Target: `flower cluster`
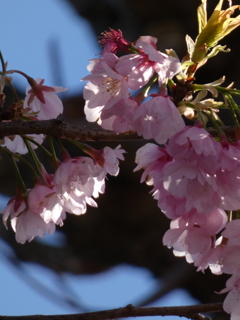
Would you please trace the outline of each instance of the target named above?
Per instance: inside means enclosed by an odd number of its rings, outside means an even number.
[[[212,57],[225,48],[216,43],[240,24],[240,17],[229,18],[238,6],[231,6],[226,10],[221,10],[223,0],[220,0],[211,17],[207,21],[206,8],[206,0],[203,0],[198,10],[199,24],[199,34],[195,42],[187,35],[187,52],[182,64],[173,50],[166,50],[167,54],[157,50],[157,40],[150,36],[142,36],[133,43],[123,38],[122,31],[111,29],[103,33],[100,40],[104,48],[99,58],[92,59],[88,68],[89,74],[81,80],[87,81],[83,94],[86,101],[84,109],[88,122],[96,122],[104,129],[111,130],[117,133],[136,132],[145,139],[154,139],[157,144],[149,142],[137,151],[135,171],[144,169],[141,180],[152,187],[152,194],[162,212],[171,220],[170,225],[163,238],[163,244],[173,249],[174,256],[186,258],[187,262],[194,264],[199,272],[209,268],[213,274],[226,273],[232,275],[220,293],[229,292],[223,306],[226,312],[231,313],[231,320],[239,319],[240,313],[239,301],[240,297],[240,223],[239,218],[240,204],[240,126],[237,116],[240,108],[233,99],[233,95],[240,95],[240,90],[220,87],[225,78],[203,85],[195,84],[195,72]],[[57,159],[53,145],[51,154],[41,144],[45,136],[33,134],[29,137],[13,136],[4,138],[0,147],[10,155],[18,176],[18,185],[17,196],[11,199],[5,209],[1,211],[6,228],[10,220],[18,242],[23,243],[30,241],[35,237],[54,233],[56,225],[62,226],[67,213],[78,215],[85,213],[88,205],[96,207],[95,199],[105,191],[105,179],[107,174],[115,176],[119,173],[119,159],[124,160],[123,149],[106,147],[100,151],[79,142],[74,142],[88,155],[71,158],[58,140],[63,156],[62,162]],[[43,79],[33,79],[22,72],[16,70],[6,71],[6,66],[1,58],[3,70],[0,82],[0,104],[4,101],[3,86],[11,80],[7,75],[16,72],[22,74],[29,83],[24,101],[19,101],[10,108],[2,120],[9,121],[18,119],[39,121],[57,117],[63,110],[62,102],[55,93],[65,91],[62,87],[45,87]],[[24,160],[17,154],[23,154],[29,151],[35,166],[30,169],[34,171],[36,182],[32,190],[27,190],[16,167],[16,159]],[[223,121],[218,117],[218,108],[231,109],[235,125],[235,137],[228,137],[222,130]],[[33,150],[37,145],[46,153],[55,169],[54,174],[47,174]],[[215,128],[215,139],[210,134],[207,125],[209,121]],[[215,100],[219,93],[223,96],[223,102]],[[190,126],[186,126],[186,118],[193,121]],[[204,99],[208,94],[213,97]],[[3,147],[7,147],[11,151],[6,151]]]
[[[61,99],[55,94],[58,92],[62,92],[67,90],[67,88],[52,86],[52,87],[44,85],[44,79],[39,78],[35,80],[34,79],[19,71],[15,70],[16,71],[9,71],[8,73],[16,72],[21,74],[25,76],[28,80],[29,84],[26,89],[26,96],[23,102],[20,101],[21,105],[19,107],[19,102],[10,108],[14,110],[9,121],[20,119],[26,121],[33,120],[37,121],[42,120],[46,120],[50,119],[55,118],[63,112],[63,105]],[[1,145],[8,148],[13,153],[25,154],[29,151],[21,136],[17,135],[13,136],[9,136],[4,138]],[[35,141],[41,145],[45,137],[43,134],[35,135],[37,134],[28,135],[28,139],[29,138]],[[34,149],[38,148],[36,144],[30,142],[32,148]]]
[[[90,148],[94,158],[83,156],[75,158],[67,157],[58,167],[54,175],[47,174],[42,168],[42,178],[40,182],[36,183],[33,189],[28,191],[24,194],[20,193],[9,201],[7,207],[2,210],[4,224],[7,228],[7,221],[10,216],[12,227],[16,234],[16,238],[17,242],[24,243],[31,240],[37,236],[42,237],[47,233],[52,234],[55,230],[55,225],[62,226],[67,212],[77,215],[84,214],[87,208],[87,204],[97,208],[97,204],[92,197],[97,198],[100,194],[104,193],[105,187],[105,179],[107,174],[116,176],[119,171],[119,159],[124,160],[123,154],[125,151],[119,148],[113,149],[106,147],[100,151]]]
[[[234,314],[238,312],[237,302],[240,297],[240,293],[237,289],[240,279],[240,260],[236,253],[240,252],[239,241],[240,237],[239,220],[233,220],[229,222],[227,213],[240,210],[240,141],[229,143],[225,141],[220,143],[213,139],[205,129],[197,126],[188,126],[170,138],[168,144],[163,148],[151,143],[145,145],[137,151],[136,161],[138,165],[135,170],[144,169],[141,181],[153,186],[152,192],[154,197],[158,202],[158,206],[167,217],[171,219],[170,229],[166,232],[163,238],[163,244],[174,249],[173,253],[177,256],[185,256],[187,261],[194,264],[199,270],[203,271],[209,267],[213,274],[227,273],[232,275],[227,284],[227,288],[221,291],[222,293],[231,290],[224,304],[224,309],[232,314],[234,320]],[[234,302],[231,300],[234,295]]]
[[[157,77],[159,87],[162,87],[168,80],[181,71],[181,64],[178,58],[169,56],[161,52],[156,49],[156,39],[149,36],[142,36],[136,42],[132,44],[116,35],[116,31],[111,30],[104,36],[104,49],[101,58],[91,60],[88,70],[92,73],[81,80],[88,81],[84,89],[84,97],[86,101],[84,110],[88,121],[92,122],[96,121],[102,128],[114,131],[118,133],[129,131],[135,131],[140,135],[147,139],[154,139],[159,143],[165,143],[169,137],[181,130],[184,126],[184,121],[172,100],[167,94],[165,89],[156,94],[151,94],[150,100],[146,101],[141,93],[136,96],[134,92],[144,87],[148,90],[148,84],[151,79]],[[129,53],[121,57],[117,57],[115,53],[119,50]],[[115,36],[118,41],[113,40]]]
[[[199,21],[200,34],[195,43],[187,36],[188,53],[186,66],[182,65],[173,51],[169,50],[167,55],[157,50],[155,38],[148,36],[140,37],[134,44],[124,39],[120,30],[104,32],[100,41],[104,46],[101,58],[91,60],[88,70],[91,74],[82,79],[88,81],[84,89],[85,111],[88,122],[96,121],[103,128],[120,133],[128,131],[135,131],[145,139],[153,139],[159,144],[165,144],[164,148],[150,142],[137,151],[136,160],[137,166],[135,170],[144,169],[141,181],[153,186],[152,193],[163,213],[171,220],[170,228],[165,234],[163,240],[164,246],[173,247],[173,253],[177,256],[185,256],[187,261],[194,264],[200,272],[209,267],[213,274],[228,273],[233,275],[227,283],[227,288],[220,293],[230,291],[223,307],[235,320],[240,314],[237,302],[240,297],[240,261],[236,254],[240,249],[238,242],[240,235],[238,230],[239,220],[229,221],[229,213],[240,211],[240,148],[238,126],[236,128],[236,141],[228,140],[221,131],[219,125],[221,123],[216,110],[224,104],[232,110],[238,108],[226,89],[223,102],[207,99],[203,100],[209,91],[215,99],[218,95],[217,86],[223,82],[223,78],[210,84],[199,86],[193,84],[193,76],[197,69],[206,63],[207,59],[224,49],[216,43],[222,36],[212,39],[207,30],[221,8],[221,0],[207,24],[206,18]],[[210,119],[218,131],[218,140],[214,139],[204,128]],[[156,80],[158,84],[158,92],[147,95]],[[192,120],[198,120],[191,126],[186,126],[182,116]],[[199,15],[205,16],[204,3],[199,8]],[[225,11],[221,15],[233,13],[237,5]],[[200,44],[202,37],[207,39],[204,45]],[[198,96],[192,97],[196,88],[199,92]],[[123,56],[116,56],[119,51],[125,52]],[[234,27],[240,24],[236,18]],[[225,36],[224,27],[221,31]]]

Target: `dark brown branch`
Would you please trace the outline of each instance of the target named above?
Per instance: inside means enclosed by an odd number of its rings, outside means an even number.
[[[85,127],[78,127],[70,125],[63,121],[55,119],[50,120],[34,121],[23,121],[19,120],[10,122],[4,122],[0,123],[0,138],[7,136],[15,135],[42,134],[52,136],[58,138],[63,138],[76,140],[87,141],[112,141],[133,140],[137,140],[142,139],[137,134],[133,132],[129,132],[122,134],[117,134],[112,131],[109,131],[101,129],[92,129]]]
[[[149,307],[143,308],[135,307],[132,305],[128,305],[122,308],[100,311],[79,314],[57,315],[41,315],[19,316],[0,316],[0,320],[65,320],[100,320],[115,319],[133,317],[158,316],[165,316],[170,315],[189,318],[194,320],[206,318],[198,313],[223,312],[222,303],[214,303],[216,304],[194,305],[187,306],[167,307]]]
[[[4,138],[6,136],[18,135],[37,134],[42,134],[52,136],[57,138],[61,138],[77,140],[86,141],[117,141],[132,140],[136,140],[143,139],[134,132],[129,132],[117,134],[117,133],[99,128],[93,129],[86,127],[78,127],[70,125],[63,121],[55,119],[50,120],[34,121],[24,121],[18,120],[10,122],[4,122],[0,123],[0,138]],[[222,129],[228,137],[234,140],[235,138],[235,132],[234,128],[230,127],[224,127]],[[213,128],[207,128],[207,130],[213,137],[217,137],[217,131]]]

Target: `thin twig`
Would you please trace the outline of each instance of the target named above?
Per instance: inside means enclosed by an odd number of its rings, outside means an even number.
[[[132,140],[136,140],[143,139],[136,134],[138,133],[131,132],[116,134],[115,132],[101,129],[92,129],[85,127],[78,127],[70,125],[63,121],[55,119],[50,120],[34,121],[24,121],[18,120],[10,122],[4,122],[0,123],[0,138],[7,136],[18,135],[37,134],[41,134],[48,135],[54,137],[85,141],[111,141]]]
[[[50,120],[34,121],[24,121],[18,120],[10,122],[4,122],[0,123],[0,138],[4,138],[5,136],[37,134],[41,134],[48,135],[53,137],[62,138],[85,141],[118,141],[135,140],[139,140],[143,138],[139,136],[134,132],[129,132],[117,134],[117,133],[99,128],[93,129],[86,127],[79,127],[73,126],[63,121],[55,119]],[[229,138],[235,140],[235,132],[234,128],[230,127],[223,127],[222,130],[227,136]],[[213,137],[217,137],[217,131],[213,128],[207,128],[207,130]]]
[[[222,303],[215,303],[213,304],[195,305],[185,306],[163,307],[149,307],[143,308],[135,307],[132,305],[128,305],[122,308],[100,311],[79,314],[51,315],[41,315],[19,316],[0,316],[0,320],[65,320],[100,320],[115,319],[133,317],[156,316],[165,316],[169,315],[189,318],[190,319],[202,319],[206,318],[198,313],[223,312]]]

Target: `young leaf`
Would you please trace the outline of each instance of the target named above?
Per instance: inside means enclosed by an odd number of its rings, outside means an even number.
[[[199,6],[197,10],[198,24],[199,33],[200,33],[207,23],[207,19],[206,2],[208,0],[202,0],[202,4]]]

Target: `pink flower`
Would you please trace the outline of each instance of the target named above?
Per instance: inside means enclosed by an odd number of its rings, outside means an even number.
[[[217,205],[225,210],[236,210],[240,209],[240,142],[237,141],[230,144],[225,144],[222,146],[221,153],[219,158],[220,168],[216,173],[217,191],[215,195],[214,200]]]
[[[230,274],[234,274],[236,270],[240,268],[240,232],[239,228],[240,226],[240,219],[229,221],[225,228],[225,229],[222,233],[222,235],[225,239],[226,245],[224,249],[222,254],[223,262],[223,271],[226,273]]]
[[[56,193],[55,186],[49,186],[37,184],[30,192],[28,196],[28,206],[32,213],[40,215],[45,222],[48,223],[51,221],[61,226],[63,225],[63,219],[65,219],[66,215],[60,203],[60,200]]]
[[[205,255],[206,256],[214,245],[215,240],[214,238],[216,234],[224,228],[227,222],[227,215],[222,209],[218,209],[211,212],[207,215],[198,213],[194,210],[176,219],[171,222],[171,229],[166,232],[163,238],[163,244],[174,248],[173,253],[177,256],[186,256],[186,260],[190,263],[195,261],[195,260],[199,259],[199,255],[201,256]]]
[[[224,249],[224,245],[222,245],[222,237],[220,237],[216,240],[214,239],[211,249],[207,252],[203,252],[198,255],[195,259],[194,264],[194,266],[198,266],[197,271],[200,271],[204,272],[209,266],[209,268],[213,274],[219,275],[223,273],[222,266],[223,268],[222,261],[222,253]]]
[[[92,75],[95,74],[95,76],[94,77],[90,75],[87,76],[80,80],[83,80],[81,81],[89,80],[93,78],[98,74],[96,73],[102,74],[102,73],[104,74],[105,65],[109,66],[112,69],[114,69],[117,61],[118,61],[118,57],[115,54],[111,53],[106,53],[105,55],[100,58],[89,59],[90,63],[87,67],[87,69]]]
[[[222,236],[228,239],[228,241],[227,245],[240,245],[240,220],[238,219],[236,219],[229,222],[228,223],[225,229],[222,233]]]
[[[44,221],[42,217],[38,214],[33,213],[27,206],[23,199],[13,198],[8,202],[8,206],[0,212],[3,214],[3,222],[7,228],[7,221],[10,215],[11,219],[11,223],[12,227],[16,234],[16,241],[23,244],[23,243],[32,241],[35,236],[44,237],[46,233],[53,234],[55,230],[55,224],[51,221],[47,223]]]
[[[100,59],[95,60],[91,65],[89,69],[92,73],[81,80],[89,80],[84,89],[84,93],[83,94],[86,101],[84,109],[85,114],[88,121],[91,122],[97,121],[99,118],[99,123],[101,126],[101,113],[104,108],[109,108],[115,104],[122,99],[124,100],[128,98],[129,94],[127,80],[121,75],[114,70],[113,67],[118,59],[115,55],[111,53],[107,53]]]
[[[14,217],[11,221],[12,227],[16,234],[16,241],[23,244],[27,241],[29,242],[33,240],[35,236],[43,237],[47,234],[45,233],[53,234],[55,231],[55,225],[53,222],[45,223],[41,216],[33,214],[29,209],[25,209],[18,217]]]
[[[107,130],[112,130],[118,133],[121,133],[129,131],[135,131],[133,120],[133,117],[135,112],[139,105],[137,101],[132,97],[131,97],[127,99],[122,99],[112,106],[108,108],[104,108],[102,109],[101,120],[101,127]]]
[[[144,169],[144,171],[141,178],[141,182],[147,181],[145,184],[155,186],[152,190],[153,195],[154,199],[158,200],[158,205],[161,210],[166,214],[166,216],[172,219],[176,219],[181,215],[186,213],[186,207],[185,209],[186,202],[185,197],[181,198],[173,197],[169,192],[165,190],[163,186],[162,175],[163,169],[167,163],[172,162],[172,158],[167,152],[165,148],[158,147],[156,144],[148,143],[139,149],[136,154],[136,158],[135,162],[138,164],[134,171]]]
[[[142,104],[137,108],[133,118],[135,131],[146,139],[151,139],[153,138],[160,144],[166,143],[168,139],[178,132],[182,130],[185,126],[184,122],[178,110],[171,100],[169,96],[156,95],[152,95],[153,98]]]
[[[1,145],[8,148],[11,152],[15,153],[24,154],[28,153],[28,150],[25,144],[23,139],[18,135],[16,135],[12,137],[4,137],[4,143]],[[37,134],[33,134],[31,135],[26,135],[30,138],[34,140],[40,144],[42,144],[43,141],[45,137],[43,134],[35,135]],[[36,146],[35,144],[30,142],[32,148],[35,149],[37,148],[37,144]]]
[[[7,225],[7,223],[9,216],[16,216],[26,208],[26,204],[24,200],[21,198],[15,197],[11,199],[8,202],[7,206],[2,210],[1,209],[1,214],[3,214],[3,222],[6,228],[8,228]]]
[[[186,197],[186,207],[187,211],[194,207],[200,212],[208,212],[216,208],[220,208],[224,210],[238,210],[240,206],[240,147],[239,142],[226,145],[222,145],[214,140],[204,129],[196,127],[187,127],[171,138],[166,148],[170,155],[174,158],[173,162],[164,168],[163,179],[164,188],[176,197]]]
[[[105,187],[105,181],[106,171],[101,168],[100,166],[96,166],[91,158],[87,157],[77,157],[79,158],[68,159],[59,166],[55,173],[54,182],[56,189],[57,194],[61,200],[60,201],[61,206],[63,207],[65,211],[78,215],[82,214],[86,212],[86,204],[91,205],[89,206],[97,207],[96,202],[92,199],[92,195],[96,199],[99,195],[99,193],[104,193]]]
[[[232,277],[227,280],[226,284],[226,288],[220,291],[220,293],[224,293],[229,291],[229,292],[223,303],[223,308],[227,313],[231,314],[231,320],[238,320],[240,315],[240,306],[239,302],[240,298],[240,269],[238,269],[232,276]]]
[[[63,107],[62,102],[59,98],[55,93],[58,92],[62,92],[67,90],[67,88],[56,86],[51,86],[53,87],[43,85],[44,79],[39,78],[35,80],[29,77],[28,76],[28,80],[30,85],[26,89],[26,97],[24,103],[24,108],[30,107],[32,111],[37,113],[38,120],[46,120],[56,118],[59,114],[63,112]]]
[[[170,219],[176,219],[180,216],[186,214],[186,197],[178,197],[174,196],[164,188],[162,181],[160,179],[154,183],[154,187],[152,191],[151,191],[153,194],[153,198],[157,200],[158,202],[158,206],[165,215]]]
[[[223,259],[222,265],[223,263],[222,269],[224,273],[230,274],[234,274],[236,269],[238,269],[240,266],[240,245],[238,244],[232,245],[227,243],[222,253],[222,261]],[[223,233],[224,235],[224,230]]]
[[[222,255],[222,268],[223,272],[233,275],[226,281],[226,287],[219,292],[222,293],[229,292],[224,302],[223,307],[226,312],[231,314],[231,319],[235,320],[239,319],[240,311],[239,303],[240,295],[240,247],[239,243],[240,235],[239,229],[240,225],[240,220],[236,219],[231,221],[227,224],[225,229],[222,233],[222,235],[225,239],[226,246],[223,250]]]
[[[219,167],[219,160],[222,149],[221,144],[215,141],[209,133],[205,129],[195,126],[186,126],[185,128],[174,135],[169,141],[167,147],[168,152],[174,159],[179,160],[188,160],[189,162],[197,160],[200,167],[211,172],[216,172]]]
[[[135,162],[138,164],[134,171],[137,171],[141,169],[145,169],[144,173],[143,173],[141,178],[141,182],[144,182],[146,179],[148,185],[155,185],[161,176],[161,171],[164,166],[170,161],[172,160],[172,157],[170,157],[164,148],[159,147],[156,145],[152,143],[148,143],[145,145],[137,150]]]
[[[156,45],[157,39],[150,36],[141,36],[136,42],[134,46],[139,52],[139,54],[131,54],[120,57],[116,65],[116,70],[121,74],[128,77],[129,89],[136,90],[146,85],[156,71],[158,75],[158,83],[160,88],[167,78],[172,78],[176,74],[181,71],[181,65],[180,61],[176,58],[168,56],[156,50]]]
[[[99,165],[103,170],[104,171],[105,169],[105,176],[107,173],[114,176],[118,175],[119,171],[119,159],[124,161],[124,157],[123,155],[126,151],[122,149],[120,149],[120,145],[116,147],[118,148],[113,149],[109,147],[104,147],[104,149],[100,150],[95,149],[89,146],[88,145],[84,151],[91,156],[94,160],[96,165]]]
[[[164,158],[160,157],[157,159],[153,158],[151,163],[145,167],[144,180],[147,175],[149,184],[149,179],[154,187],[152,191],[154,198],[158,200],[158,205],[169,218],[175,218],[196,208],[199,213],[208,213],[218,208],[213,201],[213,197],[215,194],[217,188],[216,183],[215,171],[211,171],[213,164],[209,165],[207,160],[217,163],[218,157],[220,153],[218,147],[221,149],[221,145],[216,142],[215,157],[214,154],[206,154],[206,158],[198,149],[198,154],[194,150],[194,144],[191,146],[191,135],[189,130],[188,144],[183,144],[182,159],[180,149],[180,156],[175,159],[171,156],[176,154],[171,151],[171,140],[174,140],[188,129],[184,129],[169,140],[170,150],[170,155],[168,152],[168,145],[165,151],[161,150],[164,154]],[[139,156],[137,162],[141,162]],[[140,155],[143,157],[144,153]]]
[[[189,162],[186,160],[178,161],[174,159],[163,168],[162,176],[163,188],[176,198],[185,198],[186,200],[185,207],[186,213],[195,208],[198,212],[203,213],[208,213],[216,209],[217,207],[213,200],[214,195],[217,188],[214,173],[212,176],[206,171],[199,167],[197,159],[195,161]]]
[[[217,177],[217,173],[220,167],[219,159],[221,154],[221,144],[215,141],[204,129],[196,127],[186,127],[180,132],[173,136],[169,141],[169,143],[166,148],[167,152],[173,157],[173,161],[169,162],[163,169],[162,176],[162,185],[156,187],[161,190],[162,186],[168,193],[178,200],[185,201],[185,208],[186,213],[195,208],[200,213],[208,213],[218,208],[226,209],[214,200],[218,190]]]
[[[223,146],[212,138],[206,130],[198,127],[185,127],[184,129],[170,138],[165,151],[169,156],[169,160],[164,165],[156,166],[153,170],[145,166],[145,176],[149,175],[151,183],[154,187],[152,191],[155,199],[158,200],[158,205],[161,209],[169,218],[174,219],[194,209],[198,212],[207,214],[219,208],[225,210],[238,210],[240,207],[240,146],[239,142]]]

